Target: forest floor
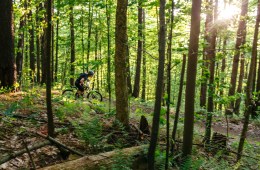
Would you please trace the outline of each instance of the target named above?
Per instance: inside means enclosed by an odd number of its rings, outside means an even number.
[[[133,116],[130,116],[131,129],[130,132],[123,132],[119,124],[116,131],[113,125],[114,113],[105,114],[103,110],[107,105],[103,103],[99,104],[93,108],[88,107],[83,108],[86,104],[74,101],[63,101],[59,91],[53,91],[53,109],[55,126],[57,133],[55,139],[68,146],[86,155],[99,153],[112,150],[116,148],[121,148],[135,146],[149,143],[149,136],[140,136],[138,130],[134,128],[139,126],[140,115],[147,115],[148,122],[151,122],[153,109],[153,105],[143,104],[139,102],[131,102],[131,112]],[[26,146],[30,146],[47,141],[36,133],[47,135],[47,127],[46,122],[47,118],[45,102],[45,90],[37,90],[33,92],[21,92],[4,94],[0,94],[0,156],[0,160],[6,156],[25,148]],[[54,146],[49,145],[31,152],[32,157],[37,169],[39,168],[66,161],[61,157],[65,156]],[[30,169],[32,162],[26,153],[0,165],[0,169],[19,169],[23,168]],[[229,123],[229,132],[231,140],[237,140],[240,134],[243,122],[236,119],[231,119]],[[256,142],[260,142],[260,125],[252,122],[249,126],[248,137],[249,141]],[[213,131],[225,134],[227,130],[225,121],[221,117],[216,117],[213,126]],[[196,121],[196,128],[203,133],[204,127],[204,123],[201,118]],[[81,157],[73,154],[68,157],[68,161]],[[83,128],[93,131],[93,133],[84,133]],[[163,142],[164,136],[162,132],[161,138]],[[173,108],[171,114],[172,118],[174,114]],[[86,112],[88,116],[81,116]],[[96,121],[103,121],[101,124]]]

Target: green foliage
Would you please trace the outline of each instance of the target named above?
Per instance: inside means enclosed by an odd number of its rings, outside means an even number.
[[[89,145],[93,147],[98,145],[102,143],[102,125],[100,119],[97,117],[90,117],[88,114],[84,113],[80,119],[80,125],[78,120],[72,122],[76,129],[76,133],[79,137],[85,141],[86,145]]]
[[[88,113],[90,111],[90,107],[84,103],[82,102],[69,102],[65,101],[64,104],[65,105],[59,105],[54,113],[55,113],[55,114],[60,120],[64,120],[66,117],[67,116],[73,116],[80,115],[84,113]]]
[[[112,166],[111,164],[111,169],[114,170],[131,170],[131,166],[133,162],[134,159],[133,158],[130,154],[130,157],[129,155],[125,155],[122,151],[119,150],[119,151],[112,160],[113,162]]]

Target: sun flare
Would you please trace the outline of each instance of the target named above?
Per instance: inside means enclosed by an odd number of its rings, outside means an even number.
[[[219,12],[218,19],[221,20],[229,20],[235,17],[240,13],[240,9],[237,6],[233,5],[228,5],[228,6],[221,8],[219,8]]]

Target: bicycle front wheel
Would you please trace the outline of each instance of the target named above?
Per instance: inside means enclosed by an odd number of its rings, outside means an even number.
[[[67,99],[75,99],[75,92],[73,90],[69,89],[66,90],[65,89],[62,93],[62,97],[63,96]]]
[[[103,99],[102,95],[97,91],[90,91],[87,96],[87,97],[90,101],[93,100],[102,101]]]

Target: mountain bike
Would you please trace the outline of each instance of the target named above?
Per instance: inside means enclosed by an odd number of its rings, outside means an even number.
[[[76,86],[72,86],[68,89],[63,90],[62,93],[63,96],[69,99],[88,99],[90,101],[94,100],[98,101],[102,101],[103,99],[102,95],[101,94],[101,93],[96,90],[91,89],[88,83],[86,84],[88,85],[84,85],[84,92],[85,93],[81,94],[80,93]]]

